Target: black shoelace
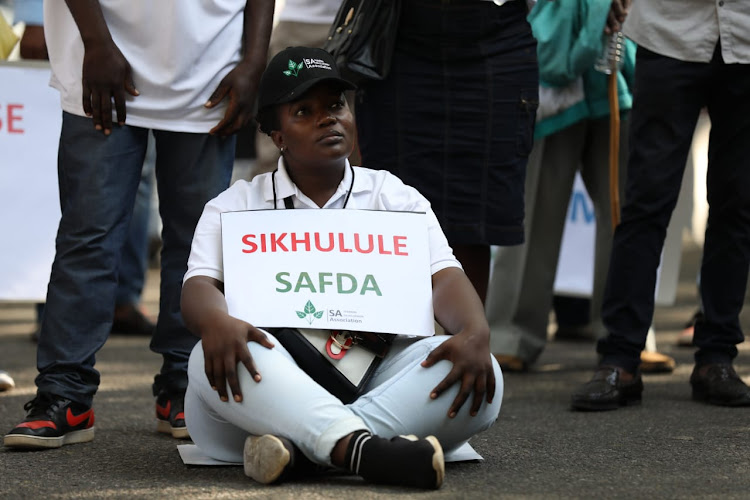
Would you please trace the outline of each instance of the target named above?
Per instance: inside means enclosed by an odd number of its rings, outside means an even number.
[[[35,398],[29,401],[24,405],[24,409],[27,413],[27,418],[40,417],[52,418],[57,410],[68,402],[68,400],[46,393],[40,392]]]

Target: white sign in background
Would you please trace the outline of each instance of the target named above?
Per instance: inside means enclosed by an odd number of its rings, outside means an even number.
[[[60,215],[57,175],[57,152],[61,121],[61,113],[58,92],[49,86],[50,70],[47,64],[11,63],[0,63],[0,231],[0,300],[27,301],[44,301],[55,249],[54,242]]]
[[[593,204],[586,190],[580,174],[577,173],[568,208],[566,223],[563,235],[554,287],[555,293],[562,295],[585,297],[591,297],[593,288],[596,224]],[[692,202],[691,198],[693,165],[689,160],[677,204],[671,218],[662,252],[661,262],[657,272],[655,299],[657,305],[672,305],[675,300],[679,275],[682,246],[682,229],[688,227],[692,211]]]
[[[567,216],[561,244],[557,270],[554,286],[555,294],[586,297],[591,296],[593,287],[593,269],[595,246],[596,224],[593,204],[587,193],[581,177],[577,172],[567,212]]]
[[[225,293],[230,314],[258,326],[334,329],[428,336],[434,334],[429,247],[425,214],[416,213],[329,209],[325,210],[266,210],[222,213],[222,226]],[[303,239],[306,233],[310,248],[301,242],[293,252],[292,238]],[[332,240],[333,251],[321,251],[316,248],[329,248]],[[315,243],[315,233],[319,235],[320,246]],[[356,250],[373,249],[365,253]],[[354,241],[358,234],[359,247]],[[279,244],[272,243],[272,236]]]

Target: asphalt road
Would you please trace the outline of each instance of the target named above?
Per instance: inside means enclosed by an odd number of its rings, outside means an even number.
[[[161,362],[149,349],[146,337],[112,336],[96,359],[103,380],[95,401],[97,433],[94,442],[39,452],[0,450],[0,498],[293,498],[616,498],[750,498],[750,409],[717,408],[691,401],[688,381],[692,367],[692,349],[674,347],[676,337],[696,306],[695,277],[700,251],[690,244],[685,248],[676,305],[657,308],[655,324],[659,349],[675,357],[678,364],[673,374],[646,376],[643,405],[604,413],[579,413],[568,410],[570,391],[588,379],[596,360],[592,343],[550,342],[539,364],[528,374],[506,374],[503,408],[495,426],[471,442],[485,460],[480,463],[449,464],[443,489],[429,492],[370,485],[350,476],[331,476],[264,487],[243,476],[242,467],[185,466],[180,460],[175,440],[156,433],[150,384]],[[22,405],[34,396],[35,347],[27,338],[34,325],[32,305],[0,303],[0,367],[13,374],[18,388],[0,395],[0,432],[6,432],[23,418]],[[150,273],[145,298],[147,308],[156,313],[159,274]],[[746,381],[750,381],[750,348],[742,344],[736,367]],[[750,309],[741,316],[745,328],[750,322]]]

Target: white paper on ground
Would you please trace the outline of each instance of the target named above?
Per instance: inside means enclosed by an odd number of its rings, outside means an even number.
[[[221,465],[225,466],[230,465],[244,465],[240,462],[225,462],[214,459],[204,454],[197,445],[191,444],[183,444],[181,445],[177,445],[177,449],[184,464],[189,465]]]
[[[209,457],[203,453],[197,445],[191,444],[176,445],[182,461],[186,465],[209,465],[213,466],[242,465],[242,462],[224,462]],[[478,460],[483,460],[482,456],[477,453],[469,443],[466,443],[457,449],[445,454],[445,462],[454,462]]]

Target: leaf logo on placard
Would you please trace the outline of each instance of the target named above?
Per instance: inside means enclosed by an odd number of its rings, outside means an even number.
[[[297,315],[300,319],[306,319],[310,325],[316,319],[320,319],[324,313],[324,311],[316,311],[315,307],[309,299],[305,305],[305,306],[303,311],[295,311]]]

